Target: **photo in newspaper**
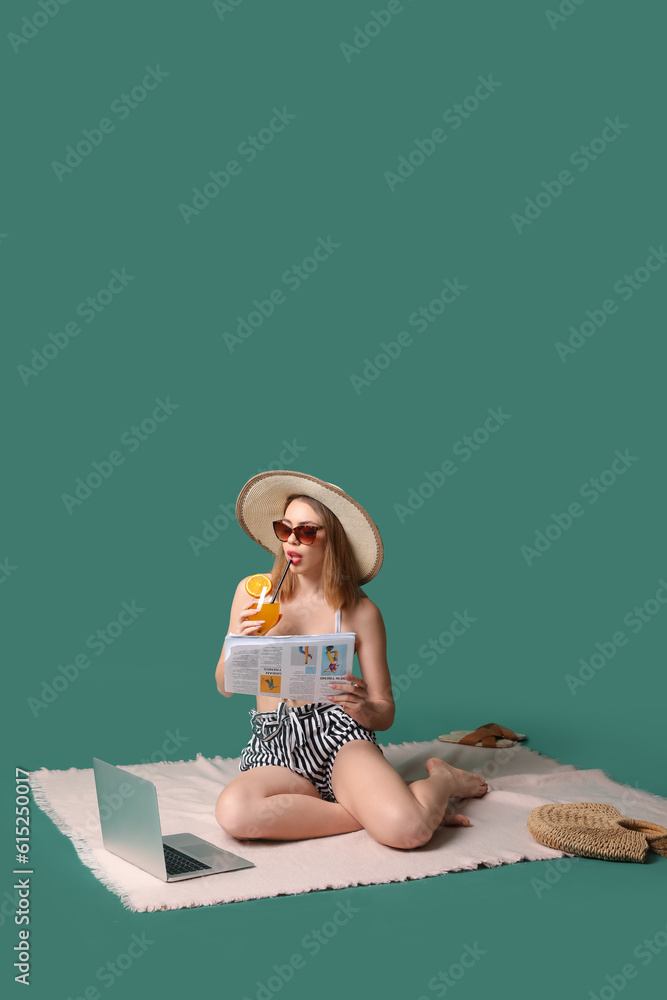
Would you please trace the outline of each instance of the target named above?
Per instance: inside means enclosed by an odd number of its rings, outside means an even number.
[[[352,673],[356,634],[351,632],[323,635],[270,636],[264,639],[246,636],[226,635],[224,646],[224,679],[226,692],[319,702],[331,702],[330,694],[341,693],[329,686],[333,678],[339,682],[347,673]]]

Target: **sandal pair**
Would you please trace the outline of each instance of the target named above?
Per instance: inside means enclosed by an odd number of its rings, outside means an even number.
[[[488,748],[514,746],[516,742],[527,739],[524,734],[517,734],[511,730],[494,723],[490,723],[479,727],[473,731],[456,731],[437,737],[442,741],[472,746],[480,746]]]

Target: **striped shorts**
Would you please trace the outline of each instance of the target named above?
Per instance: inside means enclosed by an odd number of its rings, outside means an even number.
[[[261,765],[276,765],[286,767],[310,780],[315,786],[324,800],[337,802],[331,786],[331,777],[336,754],[345,743],[355,740],[365,740],[377,744],[375,732],[359,724],[339,705],[324,703],[311,703],[290,708],[282,701],[276,711],[259,713],[255,708],[249,712],[253,732],[249,742],[241,753],[239,771],[245,771]]]

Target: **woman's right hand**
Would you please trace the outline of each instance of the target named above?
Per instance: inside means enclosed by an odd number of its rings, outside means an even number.
[[[243,610],[240,613],[240,618],[239,631],[235,634],[247,636],[260,634],[260,630],[264,622],[261,618],[256,621],[247,621],[247,617],[256,613],[257,600],[255,600]],[[282,614],[279,614],[276,624],[282,619]]]

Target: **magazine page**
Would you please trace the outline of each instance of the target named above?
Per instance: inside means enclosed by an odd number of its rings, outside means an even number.
[[[227,635],[224,645],[225,669],[225,690],[229,692],[317,702],[331,702],[330,694],[339,692],[330,688],[331,680],[352,672],[356,633],[349,632],[333,634],[278,636],[261,639],[254,637]]]

